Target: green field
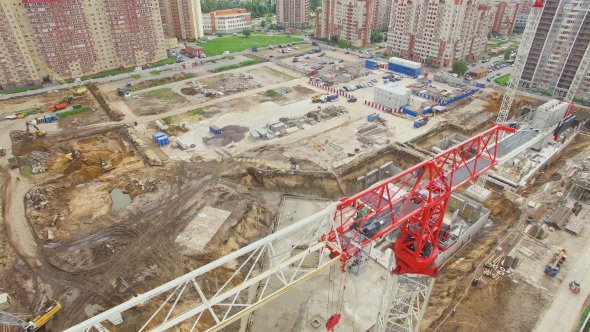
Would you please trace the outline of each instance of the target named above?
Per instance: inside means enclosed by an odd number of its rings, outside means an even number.
[[[43,86],[29,86],[31,87],[16,88],[18,89],[8,90],[0,90],[0,94],[10,94],[22,92],[30,90],[34,90],[43,88]]]
[[[493,80],[496,83],[502,85],[507,85],[508,82],[510,78],[510,74],[505,74]]]
[[[254,46],[263,47],[271,45],[293,43],[302,41],[302,39],[300,38],[288,36],[252,36],[248,37],[242,36],[224,36],[199,45],[204,49],[204,53],[208,56],[213,56],[221,54],[226,51],[233,52],[238,52],[250,49]]]
[[[168,88],[164,88],[160,89],[154,90],[141,94],[140,96],[144,97],[148,97],[160,99],[175,100],[184,100],[184,97],[172,91]]]

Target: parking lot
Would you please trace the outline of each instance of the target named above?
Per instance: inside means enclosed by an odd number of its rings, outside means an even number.
[[[355,64],[360,62],[364,62],[365,58],[359,58],[359,56],[346,51],[332,50],[325,47],[321,47],[321,52],[317,53],[308,53],[313,49],[317,49],[317,46],[302,47],[300,44],[298,49],[291,48],[290,52],[286,54],[280,52],[281,49],[275,49],[271,54],[275,57],[280,57],[282,62],[295,65],[300,68],[310,71],[315,70],[325,70],[329,69],[333,70],[337,70],[338,66]],[[296,61],[294,61],[295,55],[299,55],[305,53],[301,56],[298,56]],[[282,57],[286,55],[292,55],[287,57]]]

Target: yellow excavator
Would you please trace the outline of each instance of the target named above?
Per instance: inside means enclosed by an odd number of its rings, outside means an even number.
[[[30,126],[32,126],[36,131],[37,138],[38,137],[45,137],[46,133],[46,132],[39,129],[36,125],[32,123],[27,121],[26,124],[27,128],[26,128],[28,133],[30,130]]]
[[[67,162],[72,162],[75,160],[80,159],[86,162],[86,158],[84,158],[82,152],[78,150],[72,150],[72,152],[65,155],[66,161]]]
[[[61,304],[56,300],[48,298],[44,295],[40,303],[41,303],[35,313],[28,315],[22,315],[18,316],[5,312],[0,312],[0,323],[7,325],[19,326],[28,332],[37,331],[56,315],[61,309]]]
[[[114,168],[114,166],[106,161],[103,157],[99,155],[101,164],[101,169],[102,167],[103,172],[107,172],[113,170]]]

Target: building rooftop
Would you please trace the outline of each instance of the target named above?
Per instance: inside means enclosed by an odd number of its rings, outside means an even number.
[[[399,84],[384,84],[382,85],[378,85],[377,87],[385,90],[394,91],[401,94],[410,92],[410,89],[406,87],[398,85]]]
[[[469,71],[474,74],[476,74],[487,73],[488,71],[487,69],[483,68],[479,68]]]

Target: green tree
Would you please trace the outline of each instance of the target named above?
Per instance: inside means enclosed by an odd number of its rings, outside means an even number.
[[[265,27],[267,22],[265,21],[267,20],[262,20],[260,26],[261,24],[262,29],[263,28]]]
[[[338,46],[341,48],[345,48],[346,46],[346,41],[343,39],[339,40],[338,41]]]
[[[338,43],[338,35],[332,35],[330,38],[330,40],[334,43]]]
[[[311,11],[315,12],[315,10],[319,7],[321,7],[321,0],[311,0],[310,5],[310,7]]]
[[[469,69],[468,64],[463,61],[457,61],[452,64],[452,72],[457,74],[461,76],[465,75]]]
[[[511,51],[508,49],[504,51],[504,60],[509,60],[511,57]]]
[[[250,36],[252,31],[251,30],[246,28],[247,29],[243,29],[242,34],[247,37],[249,37]]]
[[[371,34],[371,38],[370,36],[371,43],[378,43],[383,42],[384,38],[382,33],[379,31],[372,31]]]

